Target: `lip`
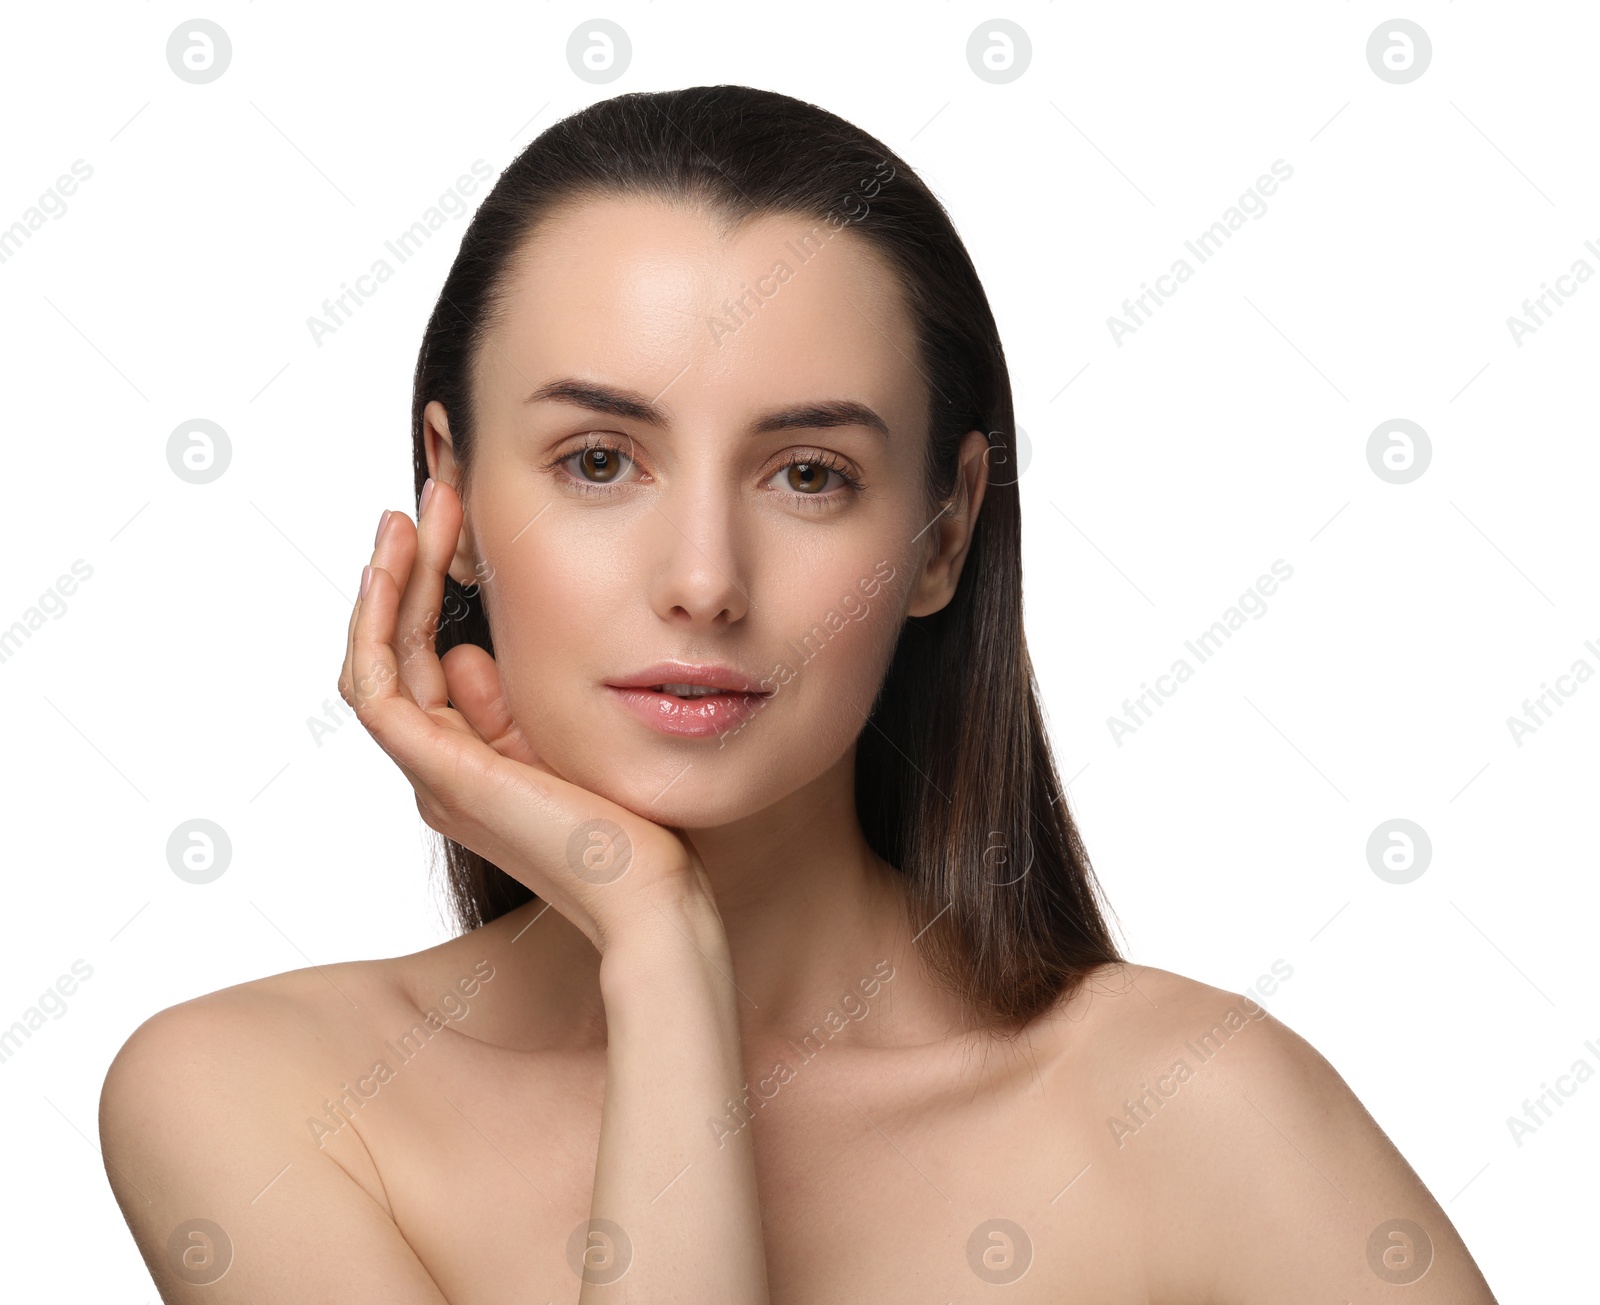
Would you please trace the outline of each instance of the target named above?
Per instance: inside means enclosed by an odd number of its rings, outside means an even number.
[[[696,664],[674,661],[665,661],[605,682],[609,687],[623,689],[648,689],[657,684],[687,684],[713,688],[757,696],[767,696],[769,691],[762,688],[756,679],[732,668],[716,664]]]
[[[746,722],[764,706],[772,691],[762,690],[754,679],[732,668],[718,665],[699,665],[677,662],[664,662],[607,682],[605,687],[623,707],[643,723],[663,733],[679,737],[700,738],[726,734]],[[689,684],[725,690],[693,700],[653,691],[649,686],[658,684]]]

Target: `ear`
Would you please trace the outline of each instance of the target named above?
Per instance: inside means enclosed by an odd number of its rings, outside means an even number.
[[[959,464],[954,494],[927,532],[929,555],[913,586],[907,616],[929,615],[944,608],[954,595],[988,483],[989,439],[983,431],[971,430],[963,436],[959,452]]]
[[[423,438],[425,455],[430,476],[436,481],[449,484],[459,496],[463,494],[462,471],[454,453],[447,412],[440,401],[433,400],[426,405],[423,416]],[[447,573],[463,586],[470,587],[482,580],[477,570],[478,560],[472,537],[469,514],[464,512],[456,549]]]

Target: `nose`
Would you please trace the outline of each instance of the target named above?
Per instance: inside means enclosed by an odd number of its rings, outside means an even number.
[[[650,543],[654,564],[651,568],[651,601],[654,612],[664,620],[708,627],[739,622],[753,605],[749,597],[734,506],[708,485],[690,495],[667,494],[655,503]]]

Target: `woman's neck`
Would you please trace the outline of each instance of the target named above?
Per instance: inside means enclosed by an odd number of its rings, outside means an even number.
[[[731,824],[682,831],[706,869],[729,943],[744,1045],[754,1053],[801,1037],[840,1003],[860,1001],[872,1009],[869,1017],[854,1009],[839,1011],[851,1021],[846,1037],[866,1045],[911,1046],[944,1040],[958,1033],[962,1014],[955,999],[929,979],[915,950],[902,873],[872,852],[854,812],[853,754],[806,786],[762,811]],[[518,1047],[604,1045],[604,1010],[599,991],[600,955],[581,932],[543,902],[530,902],[477,931],[482,946],[511,971],[498,991],[494,1036],[486,1028],[478,1036]]]

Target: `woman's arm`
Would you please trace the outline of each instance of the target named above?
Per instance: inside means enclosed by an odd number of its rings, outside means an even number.
[[[397,1227],[390,1209],[309,1136],[304,1117],[286,1106],[296,1088],[291,1069],[303,1054],[298,1029],[283,1006],[245,985],[167,1008],[146,1020],[128,1039],[108,1069],[100,1097],[99,1134],[108,1181],[163,1301],[229,1305],[270,1305],[277,1302],[338,1301],[345,1305],[448,1305],[445,1298]]]
[[[750,1130],[718,1138],[710,1124],[741,1091],[744,1079],[731,960],[722,923],[709,896],[686,892],[626,937],[613,940],[601,959],[601,985],[607,1017],[607,1076],[591,1213],[591,1236],[581,1305],[630,1300],[737,1305],[765,1305],[769,1298]]]
[[[442,661],[433,650],[447,569],[456,549],[464,513],[453,486],[429,481],[418,526],[394,513],[381,528],[352,621],[340,688],[364,725],[410,779],[427,823],[516,877],[580,928],[601,953],[600,981],[607,1018],[607,1080],[590,1224],[570,1241],[568,1258],[583,1278],[582,1305],[622,1299],[762,1305],[768,1298],[753,1159],[747,1134],[719,1148],[708,1124],[742,1088],[742,1061],[730,953],[709,881],[694,849],[675,833],[558,777],[544,762],[509,710],[494,661],[484,649],[459,645]],[[596,875],[588,857],[620,850],[623,858]]]

